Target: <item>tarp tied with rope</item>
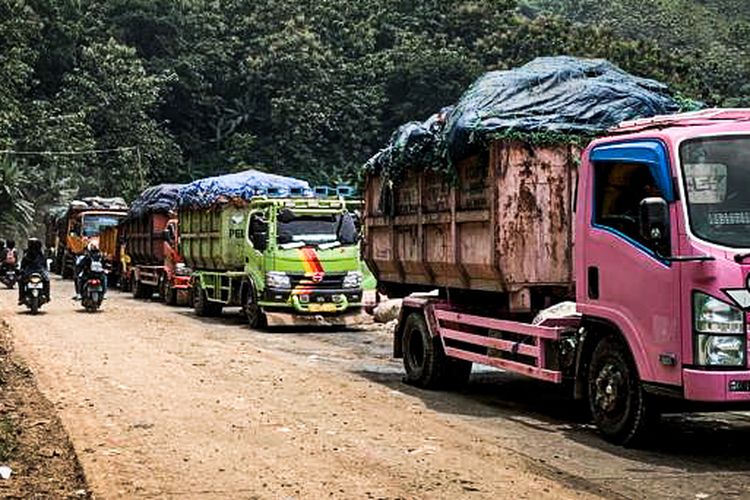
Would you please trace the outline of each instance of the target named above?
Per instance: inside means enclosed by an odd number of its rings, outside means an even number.
[[[605,60],[560,56],[538,58],[519,68],[487,73],[474,82],[450,111],[439,114],[422,124],[415,122],[406,125],[393,135],[387,147],[369,160],[364,168],[383,173],[396,180],[405,168],[446,168],[484,148],[488,142],[496,138],[540,134],[559,137],[589,137],[599,135],[623,121],[679,112],[680,106],[666,85],[657,81],[633,76]]]
[[[132,203],[128,215],[129,218],[139,218],[145,215],[155,213],[161,213],[168,214],[176,209],[177,200],[179,192],[183,185],[181,184],[163,184],[151,187],[142,192]]]
[[[235,201],[247,201],[257,196],[271,196],[275,197],[294,196],[312,196],[313,192],[308,182],[299,179],[261,172],[257,170],[249,170],[242,172],[198,180],[180,187],[177,198],[178,207],[208,207],[214,204]]]

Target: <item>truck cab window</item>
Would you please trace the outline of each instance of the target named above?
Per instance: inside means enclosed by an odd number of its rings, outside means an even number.
[[[641,202],[648,197],[664,197],[647,165],[636,163],[601,163],[594,166],[595,196],[594,223],[599,226],[612,229],[632,239],[653,250],[651,243],[643,240],[639,228],[639,214]]]
[[[261,252],[265,251],[267,247],[268,231],[268,224],[262,213],[256,212],[250,215],[248,232],[249,238],[254,248]]]

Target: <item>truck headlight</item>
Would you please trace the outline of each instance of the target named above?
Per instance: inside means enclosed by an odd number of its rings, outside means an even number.
[[[175,267],[175,275],[178,276],[189,276],[192,274],[192,270],[183,263],[177,263]]]
[[[745,366],[746,353],[746,339],[744,313],[739,309],[727,303],[703,293],[695,293],[693,299],[693,306],[694,328],[697,336],[695,346],[695,364],[701,366],[712,366],[741,367]]]
[[[359,271],[349,271],[343,281],[343,288],[358,288],[362,286],[363,274]]]
[[[694,329],[699,333],[722,334],[745,334],[743,314],[741,310],[723,301],[702,293],[694,293],[693,303]]]
[[[289,277],[285,272],[270,271],[266,273],[266,283],[267,287],[272,288],[283,289],[287,289],[291,288],[291,281]]]
[[[745,342],[743,337],[735,336],[698,335],[696,358],[696,364],[703,366],[720,366],[743,367],[745,364]]]

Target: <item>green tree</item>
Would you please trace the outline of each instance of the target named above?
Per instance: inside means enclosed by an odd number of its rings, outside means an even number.
[[[133,49],[111,39],[104,43],[95,43],[83,49],[79,66],[65,76],[59,102],[63,112],[83,114],[85,123],[92,133],[97,150],[112,150],[137,146],[137,150],[117,151],[97,155],[79,171],[81,194],[90,195],[94,194],[134,196],[150,182],[160,182],[169,178],[180,162],[180,151],[171,136],[153,116],[159,104],[163,86],[169,77],[165,75],[149,75]]]
[[[17,162],[6,155],[0,158],[0,235],[6,238],[18,238],[27,236],[32,230],[32,222],[34,218],[34,205],[31,200],[29,192],[32,184],[26,170],[21,163]]]

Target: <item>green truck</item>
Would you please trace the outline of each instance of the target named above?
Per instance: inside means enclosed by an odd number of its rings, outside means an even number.
[[[256,328],[269,325],[311,323],[324,324],[351,324],[361,321],[363,293],[363,280],[358,221],[344,198],[290,197],[253,196],[248,200],[227,200],[207,206],[180,206],[180,250],[187,266],[193,269],[192,300],[195,311],[200,316],[218,316],[224,307],[241,307],[251,327]]]

